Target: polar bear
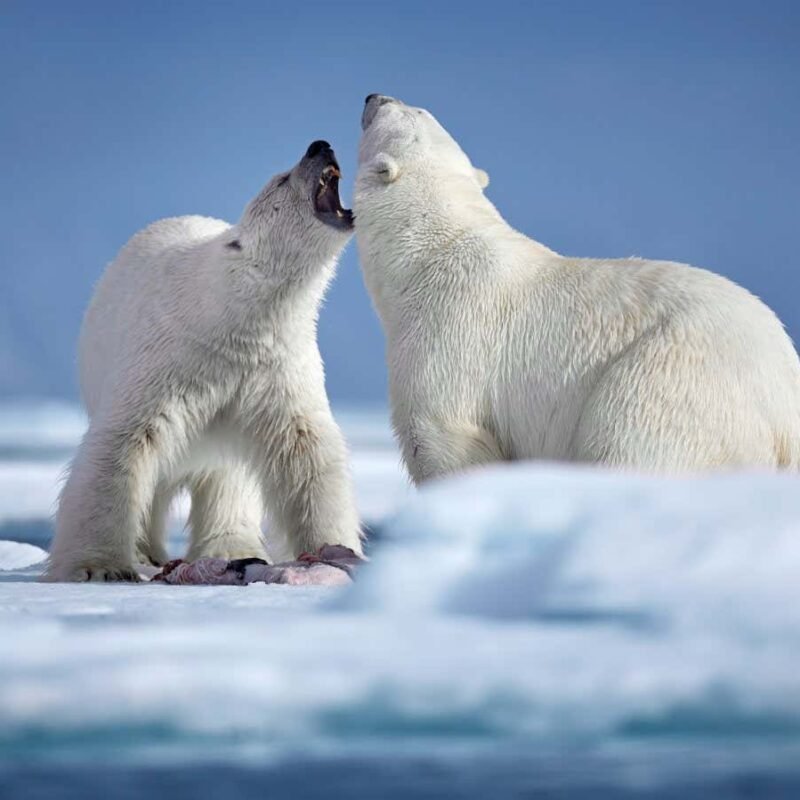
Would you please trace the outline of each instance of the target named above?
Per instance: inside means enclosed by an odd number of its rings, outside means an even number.
[[[101,279],[85,317],[79,345],[80,383],[90,422],[61,494],[47,577],[51,580],[137,580],[136,561],[164,564],[165,515],[176,489],[186,486],[191,495],[189,559],[265,557],[261,523],[266,511],[271,521],[268,548],[273,558],[339,543],[361,554],[360,532],[344,441],[329,408],[316,336],[317,311],[340,254],[352,233],[352,213],[341,206],[338,190],[339,168],[329,143],[316,140],[294,168],[273,178],[247,207],[237,225],[197,216],[164,219],[139,232],[127,243]]]
[[[776,315],[750,293],[717,274],[677,263],[639,259],[603,260],[564,257],[511,228],[482,192],[489,180],[429,112],[383,95],[369,95],[364,109],[354,204],[358,250],[364,278],[386,334],[392,420],[410,474],[416,483],[476,465],[502,460],[547,459],[595,463],[660,472],[749,467],[797,469],[800,459],[800,362]]]

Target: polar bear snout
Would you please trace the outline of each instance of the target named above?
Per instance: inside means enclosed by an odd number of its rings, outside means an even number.
[[[365,99],[365,106],[362,115],[362,130],[366,130],[373,120],[379,108],[384,105],[390,103],[399,103],[396,99],[391,97],[375,93],[368,95]]]

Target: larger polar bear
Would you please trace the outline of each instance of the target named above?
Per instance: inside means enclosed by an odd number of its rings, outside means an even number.
[[[163,564],[165,516],[173,494],[183,485],[191,491],[189,557],[265,557],[261,525],[266,510],[271,518],[270,545],[295,555],[331,542],[361,552],[359,524],[348,469],[345,444],[329,408],[316,336],[318,309],[340,253],[352,233],[352,214],[341,207],[338,191],[339,168],[329,144],[317,140],[293,170],[275,177],[247,207],[237,225],[195,215],[158,221],[133,237],[103,275],[86,316],[80,340],[80,379],[91,424],[74,461],[60,499],[48,573],[49,580],[137,580],[136,560]]]
[[[386,333],[393,421],[410,474],[416,482],[487,462],[518,459],[556,459],[664,471],[746,466],[796,469],[800,463],[800,363],[776,315],[750,293],[716,274],[676,263],[638,259],[600,260],[563,257],[511,228],[483,193],[487,180],[430,113],[385,96],[370,95],[364,109],[354,207],[359,253],[364,277]]]

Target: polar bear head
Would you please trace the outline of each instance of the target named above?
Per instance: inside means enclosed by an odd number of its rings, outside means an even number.
[[[385,325],[409,294],[417,269],[428,271],[432,250],[441,253],[448,243],[459,238],[459,231],[482,229],[487,222],[498,218],[498,212],[482,191],[488,184],[488,175],[482,170],[476,169],[459,145],[427,110],[409,106],[394,98],[374,94],[367,97],[362,116],[362,133],[354,199],[355,222],[361,267],[368,290]]]
[[[482,190],[489,184],[487,172],[475,168],[459,145],[427,110],[409,106],[394,98],[372,93],[366,99],[362,117],[362,135],[359,154],[359,189],[365,190],[393,184],[406,178],[412,179],[417,187],[422,183],[464,181]]]
[[[283,272],[293,265],[314,267],[338,255],[353,232],[353,216],[351,211],[342,207],[339,195],[340,170],[331,146],[324,140],[312,142],[301,160],[289,171],[276,175],[247,206],[239,223],[231,228],[226,246],[231,254]]]

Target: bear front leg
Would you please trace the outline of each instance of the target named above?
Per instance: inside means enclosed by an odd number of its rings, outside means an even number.
[[[158,473],[158,450],[150,438],[149,428],[116,429],[92,425],[83,440],[70,470],[69,476],[61,495],[56,520],[56,530],[45,579],[52,581],[138,581],[139,577],[134,567],[137,535],[143,519],[148,514],[153,497]]]
[[[361,531],[348,464],[345,442],[330,412],[326,411],[312,414],[298,414],[270,433],[266,451],[274,456],[264,464],[270,519],[269,546],[279,553],[282,545],[288,550],[284,555],[294,558],[304,552],[315,552],[325,544],[341,544],[362,556]]]
[[[445,422],[417,417],[404,424],[395,423],[401,439],[404,460],[412,480],[417,486],[428,480],[464,471],[474,467],[507,460],[494,436],[487,430],[471,423]]]

